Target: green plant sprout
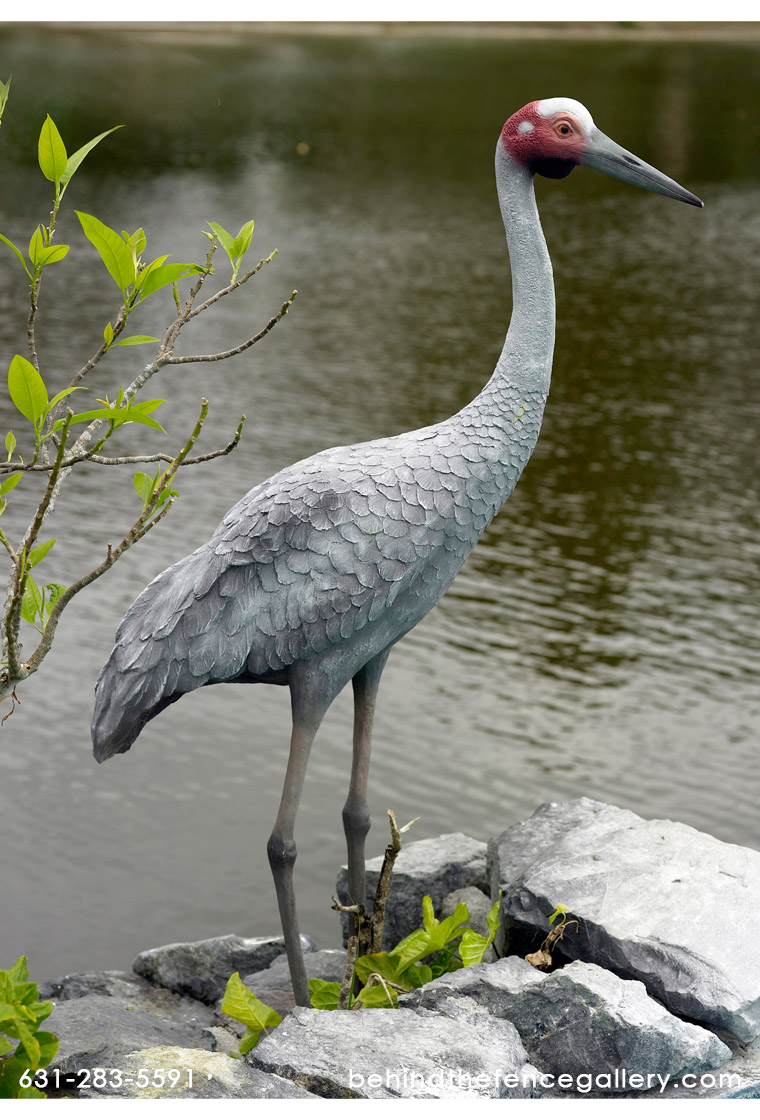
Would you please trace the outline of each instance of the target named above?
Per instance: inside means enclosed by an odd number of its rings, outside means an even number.
[[[35,1072],[48,1066],[58,1052],[59,1040],[53,1033],[40,1030],[40,1025],[53,1011],[53,1002],[39,1000],[37,983],[30,982],[26,958],[21,956],[10,970],[0,970],[0,1099],[43,1099],[47,1095],[33,1084]]]
[[[356,958],[349,990],[348,1009],[398,1007],[398,995],[419,987],[444,974],[481,963],[497,932],[499,921],[500,896],[487,915],[487,936],[463,925],[469,921],[469,911],[465,903],[460,903],[450,917],[440,920],[435,917],[431,896],[423,898],[423,926],[410,934],[389,951],[363,955]],[[228,981],[221,1010],[247,1027],[236,1058],[242,1056],[256,1046],[262,1033],[268,1033],[281,1022],[280,1014],[257,998],[236,973]],[[311,978],[309,984],[312,1007],[323,1010],[338,1010],[342,986],[340,982]],[[363,986],[356,996],[352,996],[356,976]]]

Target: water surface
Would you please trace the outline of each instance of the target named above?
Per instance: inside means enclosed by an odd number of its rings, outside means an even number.
[[[485,839],[547,801],[585,795],[704,828],[727,841],[758,846],[758,459],[757,296],[760,278],[760,70],[757,46],[285,38],[167,41],[143,35],[2,29],[0,77],[13,70],[13,95],[1,132],[0,231],[23,243],[50,204],[33,155],[40,123],[49,110],[71,148],[116,123],[127,126],[94,152],[71,187],[59,231],[72,245],[69,261],[45,280],[40,351],[47,381],[59,389],[95,347],[115,303],[108,278],[78,229],[74,206],[120,229],[144,225],[154,252],[199,259],[206,219],[236,228],[253,215],[256,259],[277,246],[280,254],[252,285],[196,323],[180,349],[207,352],[243,341],[297,287],[294,312],[260,345],[228,363],[164,370],[150,394],[169,398],[170,436],[177,446],[194,422],[202,394],[213,402],[203,448],[224,444],[243,410],[249,417],[244,442],[233,456],[183,474],[181,501],[163,525],[69,607],[43,670],[20,691],[22,703],[0,735],[1,890],[0,945],[5,960],[27,952],[36,976],[100,967],[123,968],[146,946],[230,931],[258,935],[278,929],[265,849],[284,774],[290,721],[286,690],[221,686],[189,695],[148,726],[130,753],[98,768],[88,744],[93,685],[123,612],[152,576],[206,539],[232,501],[276,469],[322,448],[396,433],[443,419],[476,395],[493,369],[509,318],[509,270],[493,180],[493,149],[504,118],[531,98],[564,94],[582,99],[606,133],[704,198],[703,212],[581,170],[564,181],[538,183],[539,204],[558,283],[558,327],[554,377],[540,441],[520,484],[439,606],[393,652],[381,688],[370,789],[374,821],[370,851],[385,846],[384,810],[419,817],[417,838],[457,829]],[[347,691],[330,710],[315,744],[298,824],[297,886],[303,927],[325,945],[336,941],[329,899],[343,851],[340,815],[350,768],[351,698]],[[69,582],[98,561],[139,512],[129,470],[89,470],[62,497],[46,578]],[[24,276],[8,251],[0,257],[0,339],[5,362],[25,344]],[[132,377],[142,359],[127,349],[111,356],[94,387],[109,390]],[[134,327],[159,334],[169,297]],[[0,422],[21,429],[7,401]]]

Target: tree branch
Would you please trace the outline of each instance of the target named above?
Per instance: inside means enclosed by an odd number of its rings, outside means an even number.
[[[243,352],[262,339],[283,317],[288,311],[297,296],[298,291],[294,290],[289,298],[282,306],[280,310],[267,324],[264,328],[241,345],[230,350],[209,355],[195,355],[180,357],[168,356],[163,364],[174,365],[201,362],[210,362],[224,360]]]
[[[74,583],[62,594],[49,614],[40,643],[28,662],[20,668],[22,677],[26,677],[36,672],[51,646],[54,634],[63,611],[73,597],[111,568],[125,551],[155,527],[168,512],[174,501],[170,498],[155,516],[163,489],[170,485],[175,472],[185,459],[200,434],[208,412],[208,401],[203,398],[199,418],[188,440],[164,473],[162,485],[158,486],[136,521],[115,549],[109,545],[106,558],[97,567]]]
[[[171,463],[174,459],[171,454],[163,452],[147,455],[108,457],[97,455],[97,449],[102,446],[103,440],[95,448],[76,456],[65,459],[61,465],[61,470],[67,470],[81,462],[92,462],[101,465],[122,465],[161,462]],[[178,465],[183,467],[203,463],[228,454],[237,446],[240,441],[246,418],[243,413],[233,437],[223,448],[184,460]],[[0,464],[0,475],[18,472],[45,472],[54,469],[52,465],[32,464]]]
[[[263,266],[271,262],[277,254],[278,250],[274,249],[267,258],[262,258],[254,268],[250,270],[239,279],[234,281],[225,288],[216,293],[193,310],[187,317],[188,321],[205,310],[216,302],[232,292],[244,284],[261,270]]]

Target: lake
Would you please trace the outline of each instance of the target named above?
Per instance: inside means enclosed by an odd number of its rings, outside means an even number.
[[[191,324],[179,352],[212,352],[236,345],[264,324],[295,287],[293,311],[258,345],[228,362],[164,369],[147,394],[166,398],[167,438],[147,432],[119,437],[121,449],[179,448],[194,424],[202,395],[212,403],[200,451],[224,445],[245,411],[245,437],[234,454],[181,474],[180,499],[166,520],[66,610],[52,652],[0,732],[1,966],[26,953],[35,979],[100,967],[125,969],[142,948],[223,933],[272,934],[280,929],[266,853],[285,769],[291,715],[286,689],[221,686],[192,693],[148,725],[130,753],[97,767],[88,738],[94,683],[125,609],[153,576],[207,539],[229,506],[274,470],[323,448],[392,434],[444,420],[479,392],[495,365],[510,315],[509,266],[494,184],[493,152],[504,119],[529,100],[563,94],[586,103],[601,130],[705,199],[702,212],[582,169],[562,182],[539,180],[536,192],[557,281],[558,325],[552,388],[537,449],[520,482],[440,605],[393,651],[381,685],[370,786],[374,825],[367,853],[385,848],[387,807],[402,821],[419,815],[409,840],[458,830],[485,839],[548,801],[586,796],[696,826],[732,843],[760,846],[758,491],[760,224],[760,50],[757,44],[270,35],[174,35],[0,27],[0,78],[14,80],[0,135],[0,232],[23,245],[51,208],[48,187],[36,164],[36,137],[48,111],[71,150],[115,124],[125,125],[95,149],[70,186],[58,225],[70,257],[47,272],[40,307],[40,361],[52,393],[96,350],[119,294],[78,226],[75,207],[119,229],[146,228],[149,255],[202,261],[209,218],[233,230],[255,217],[252,261],[280,249],[256,280]],[[348,689],[328,713],[315,744],[298,821],[296,883],[302,929],[326,947],[339,937],[329,898],[345,851],[340,817],[350,769],[352,707]],[[44,534],[58,539],[39,576],[67,584],[100,561],[140,512],[130,468],[89,468],[71,479]],[[0,337],[3,367],[25,347],[26,279],[11,252],[0,245]],[[115,350],[99,368],[90,400],[127,383],[150,357],[145,347]],[[173,306],[166,291],[133,322],[139,333],[160,334]],[[13,537],[23,528],[21,486],[2,521]],[[21,436],[24,423],[3,393],[0,422]]]

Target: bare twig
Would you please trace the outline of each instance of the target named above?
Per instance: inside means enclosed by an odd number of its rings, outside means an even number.
[[[38,308],[38,298],[41,279],[41,276],[37,276],[32,281],[30,292],[30,308],[27,323],[27,342],[29,358],[34,367],[39,371],[39,364],[36,350],[35,333],[35,321]]]
[[[354,935],[348,938],[346,965],[340,989],[337,1007],[338,1010],[344,1010],[348,1008],[349,1002],[353,987],[354,973],[358,947],[358,937]]]
[[[257,265],[241,277],[233,282],[225,288],[216,293],[193,310],[187,317],[188,321],[205,310],[213,304],[238,288],[244,284],[260,271],[264,265],[271,262],[279,251],[275,248],[269,256],[259,261]]]
[[[173,458],[170,454],[163,452],[147,455],[108,457],[98,455],[95,448],[79,455],[65,459],[60,469],[68,469],[80,462],[93,462],[98,464],[111,466],[159,462],[172,462]],[[241,438],[246,417],[243,413],[233,438],[223,448],[184,460],[178,465],[183,467],[209,461],[228,454],[237,446]],[[52,465],[32,464],[22,465],[0,464],[0,475],[18,471],[37,472],[45,472],[53,469]],[[96,447],[102,446],[102,440]]]
[[[392,870],[397,856],[402,847],[401,834],[407,831],[419,818],[415,818],[399,830],[393,811],[389,809],[387,813],[390,821],[391,842],[386,849],[374,900],[373,913],[369,925],[368,931],[369,936],[367,952],[372,953],[380,952],[382,948],[383,932],[388,892]]]
[[[24,677],[36,672],[51,646],[54,634],[63,611],[70,600],[83,589],[109,570],[124,552],[158,524],[168,512],[174,502],[171,498],[156,514],[162,490],[170,485],[176,470],[185,459],[200,434],[208,412],[208,401],[203,398],[199,418],[188,440],[164,473],[162,486],[157,486],[153,496],[146,505],[135,523],[116,547],[108,546],[106,558],[96,568],[66,589],[50,612],[40,643],[31,658],[21,669]]]
[[[226,351],[208,355],[193,355],[180,357],[168,356],[165,360],[164,364],[174,365],[201,362],[210,362],[224,360],[237,355],[241,353],[262,339],[285,315],[297,296],[298,291],[294,290],[289,298],[282,306],[279,312],[273,316],[264,328],[241,345]]]
[[[23,673],[19,655],[18,633],[20,625],[22,604],[28,576],[27,557],[36,539],[53,496],[60,473],[61,465],[73,413],[69,410],[61,431],[61,436],[56,458],[48,480],[47,486],[34,517],[27,530],[16,556],[9,586],[4,613],[4,641],[7,663],[8,679],[12,681],[21,679],[28,674]]]
[[[0,528],[0,543],[2,543],[6,549],[11,560],[15,565],[18,561],[18,556],[4,532]]]

